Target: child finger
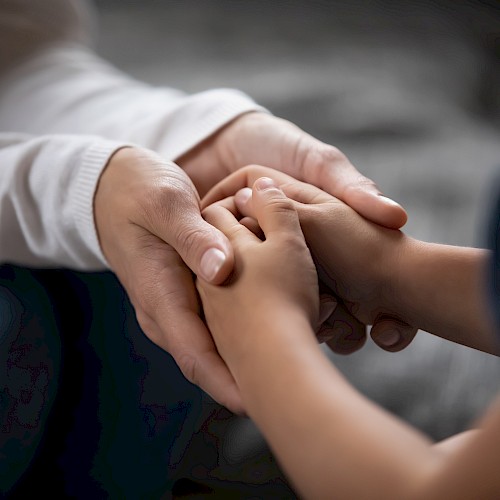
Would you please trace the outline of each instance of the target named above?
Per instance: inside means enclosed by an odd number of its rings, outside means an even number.
[[[215,202],[210,206],[219,206],[224,208],[227,210],[236,218],[240,217],[240,213],[236,203],[235,197],[233,196],[229,196],[225,198]],[[208,207],[203,210],[203,211],[207,210]]]
[[[273,178],[279,184],[292,180],[288,175],[276,170],[267,167],[256,165],[250,165],[239,169],[225,178],[217,184],[206,194],[201,203],[202,208],[207,206],[212,203],[219,200],[235,194],[239,190],[246,187],[251,187],[258,178],[265,176]]]
[[[234,214],[225,207],[219,204],[213,204],[203,210],[202,214],[206,221],[213,226],[222,231],[232,244],[241,243],[259,242],[260,241],[255,234],[237,220]]]
[[[250,231],[257,236],[260,240],[264,240],[264,235],[260,226],[259,225],[257,220],[252,217],[244,217],[238,221]]]
[[[256,165],[251,165],[242,168],[231,174],[214,186],[204,197],[201,202],[202,209],[203,208],[217,201],[233,195],[242,189],[251,187],[257,179],[264,176],[271,178],[276,182],[289,198],[303,204],[318,203],[331,201],[333,197],[315,186],[298,180],[280,171],[267,167]]]
[[[256,180],[253,186],[252,195],[252,204],[259,224],[267,238],[273,235],[282,235],[299,234],[303,238],[298,215],[293,203],[274,182],[271,178],[263,177]]]
[[[234,196],[235,204],[240,214],[251,217],[255,218],[255,212],[253,208],[252,199],[252,189],[247,187],[239,190]]]

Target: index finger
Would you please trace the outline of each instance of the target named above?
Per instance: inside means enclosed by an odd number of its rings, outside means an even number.
[[[221,231],[230,241],[234,248],[241,244],[250,243],[256,243],[261,241],[251,230],[237,220],[235,214],[231,210],[236,210],[233,200],[229,202],[226,199],[221,202],[212,204],[203,210],[202,214],[206,221]],[[225,207],[229,204],[229,208]]]

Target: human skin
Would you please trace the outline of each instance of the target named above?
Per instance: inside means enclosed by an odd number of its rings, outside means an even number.
[[[207,220],[226,234],[234,247],[235,264],[232,276],[223,286],[214,286],[199,278],[197,282],[207,321],[218,349],[233,374],[248,412],[263,432],[289,478],[303,498],[437,499],[499,498],[500,480],[497,473],[500,445],[500,404],[496,403],[478,424],[478,430],[460,434],[436,445],[420,432],[391,415],[356,391],[319,349],[313,330],[317,313],[317,282],[312,257],[305,248],[306,229],[297,206],[268,180],[260,178],[255,182],[252,193],[252,214],[263,231],[263,241],[238,220],[240,215],[232,197],[206,207],[203,213]],[[403,277],[419,280],[422,286],[437,286],[435,280],[429,285],[419,278],[423,262],[420,253],[428,253],[430,258],[449,260],[452,267],[462,256],[439,246],[435,255],[433,247],[420,248],[414,253],[409,247],[401,246],[398,265],[409,269]],[[451,312],[468,324],[475,324],[477,314],[457,303],[458,308]],[[425,311],[426,300],[420,306],[426,321],[435,317],[434,311]],[[402,235],[391,235],[393,246],[404,245]],[[471,287],[468,298],[473,304],[484,297],[475,297],[476,289]],[[339,219],[352,218],[356,222],[357,213],[349,211]],[[462,267],[457,265],[454,271],[460,274]],[[439,267],[433,277],[440,279]],[[343,229],[352,233],[350,226]],[[341,215],[339,206],[334,210]]]
[[[225,235],[204,221],[200,213],[199,196],[232,172],[252,162],[259,161],[330,190],[362,213],[390,227],[399,227],[406,222],[406,213],[400,205],[382,196],[374,184],[360,174],[340,151],[315,139],[288,122],[264,113],[250,113],[236,119],[173,164],[150,151],[136,147],[122,148],[112,156],[99,181],[94,199],[94,214],[101,247],[110,267],[117,275],[132,300],[140,325],[148,337],[171,354],[188,380],[198,385],[223,405],[236,412],[244,412],[239,394],[231,374],[219,356],[209,332],[199,316],[199,307],[192,272],[214,283],[221,283],[231,271],[233,263],[232,249]],[[364,326],[339,305],[334,315],[350,321],[354,336],[364,337]],[[334,303],[332,299],[325,309],[332,309]]]
[[[366,220],[341,201],[313,186],[297,181],[283,173],[258,166],[249,166],[230,176],[209,192],[203,202],[204,207],[218,199],[233,195],[241,216],[252,217],[254,213],[250,187],[260,176],[272,177],[289,197],[295,200],[295,207],[300,217],[301,225],[322,279],[344,303],[348,310],[364,324],[374,324],[388,318],[394,318],[452,341],[494,354],[500,353],[492,331],[493,321],[482,292],[486,289],[485,271],[489,252],[481,249],[432,244],[416,240],[397,230],[385,228]],[[335,348],[338,341],[335,337],[328,342]]]

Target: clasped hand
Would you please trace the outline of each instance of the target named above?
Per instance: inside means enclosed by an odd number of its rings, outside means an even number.
[[[115,153],[101,176],[94,201],[94,212],[97,230],[104,256],[126,290],[134,306],[139,323],[149,338],[172,355],[187,378],[201,387],[220,403],[237,412],[244,411],[240,395],[232,375],[221,358],[210,334],[200,316],[199,299],[193,282],[193,273],[213,284],[222,283],[232,271],[234,262],[233,248],[226,235],[203,219],[200,213],[200,196],[233,172],[249,164],[258,162],[320,187],[346,202],[361,214],[389,227],[398,228],[406,222],[406,214],[399,205],[382,196],[374,184],[359,173],[343,154],[333,147],[320,142],[288,122],[263,113],[249,113],[238,118],[174,163],[165,160],[153,152],[135,147],[124,148]],[[332,320],[326,323],[326,333],[345,341],[329,344],[338,350],[353,350],[361,345],[364,338],[364,325],[352,317],[343,303],[338,304]],[[338,325],[350,325],[350,329],[334,332]]]
[[[398,317],[396,290],[398,282],[398,256],[407,240],[406,236],[398,230],[388,229],[366,220],[344,203],[316,187],[296,180],[281,172],[259,166],[250,166],[239,170],[214,187],[202,201],[202,205],[208,207],[203,211],[213,225],[211,206],[219,204],[230,210],[243,226],[255,233],[260,230],[260,221],[255,205],[256,193],[250,188],[259,178],[266,176],[273,179],[289,198],[300,220],[302,230],[315,262],[320,282],[332,294],[338,298],[339,305],[322,327],[324,335],[330,333],[327,343],[334,351],[342,353],[352,352],[362,346],[366,338],[365,329],[360,335],[353,335],[352,322],[345,315],[351,315],[362,324],[373,324],[372,335],[376,343],[381,332],[397,329],[398,345],[392,346],[383,345],[386,350],[400,350],[412,340],[416,330]],[[300,273],[303,264],[298,263],[296,269],[289,267],[289,273]],[[281,248],[285,255],[288,249]]]

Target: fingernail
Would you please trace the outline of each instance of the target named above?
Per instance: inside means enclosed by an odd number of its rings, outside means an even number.
[[[210,282],[214,279],[224,263],[226,259],[225,254],[219,249],[215,248],[211,248],[204,253],[201,260],[200,265],[201,271],[204,279]]]
[[[391,347],[395,345],[400,341],[401,337],[400,333],[396,330],[386,330],[381,333],[377,336],[377,342],[382,345],[386,347]]]
[[[276,187],[276,185],[272,179],[267,177],[258,178],[256,182],[255,180],[254,187],[258,190],[265,190],[274,187]]]
[[[400,204],[384,195],[379,195],[379,198],[382,198],[385,203],[389,205],[394,206],[401,207],[401,205]]]
[[[325,300],[320,301],[319,319],[319,323],[320,325],[326,321],[332,314],[335,310],[338,304],[336,301],[329,299]]]
[[[243,188],[237,192],[235,196],[236,202],[245,205],[252,196],[252,192],[251,188]]]

